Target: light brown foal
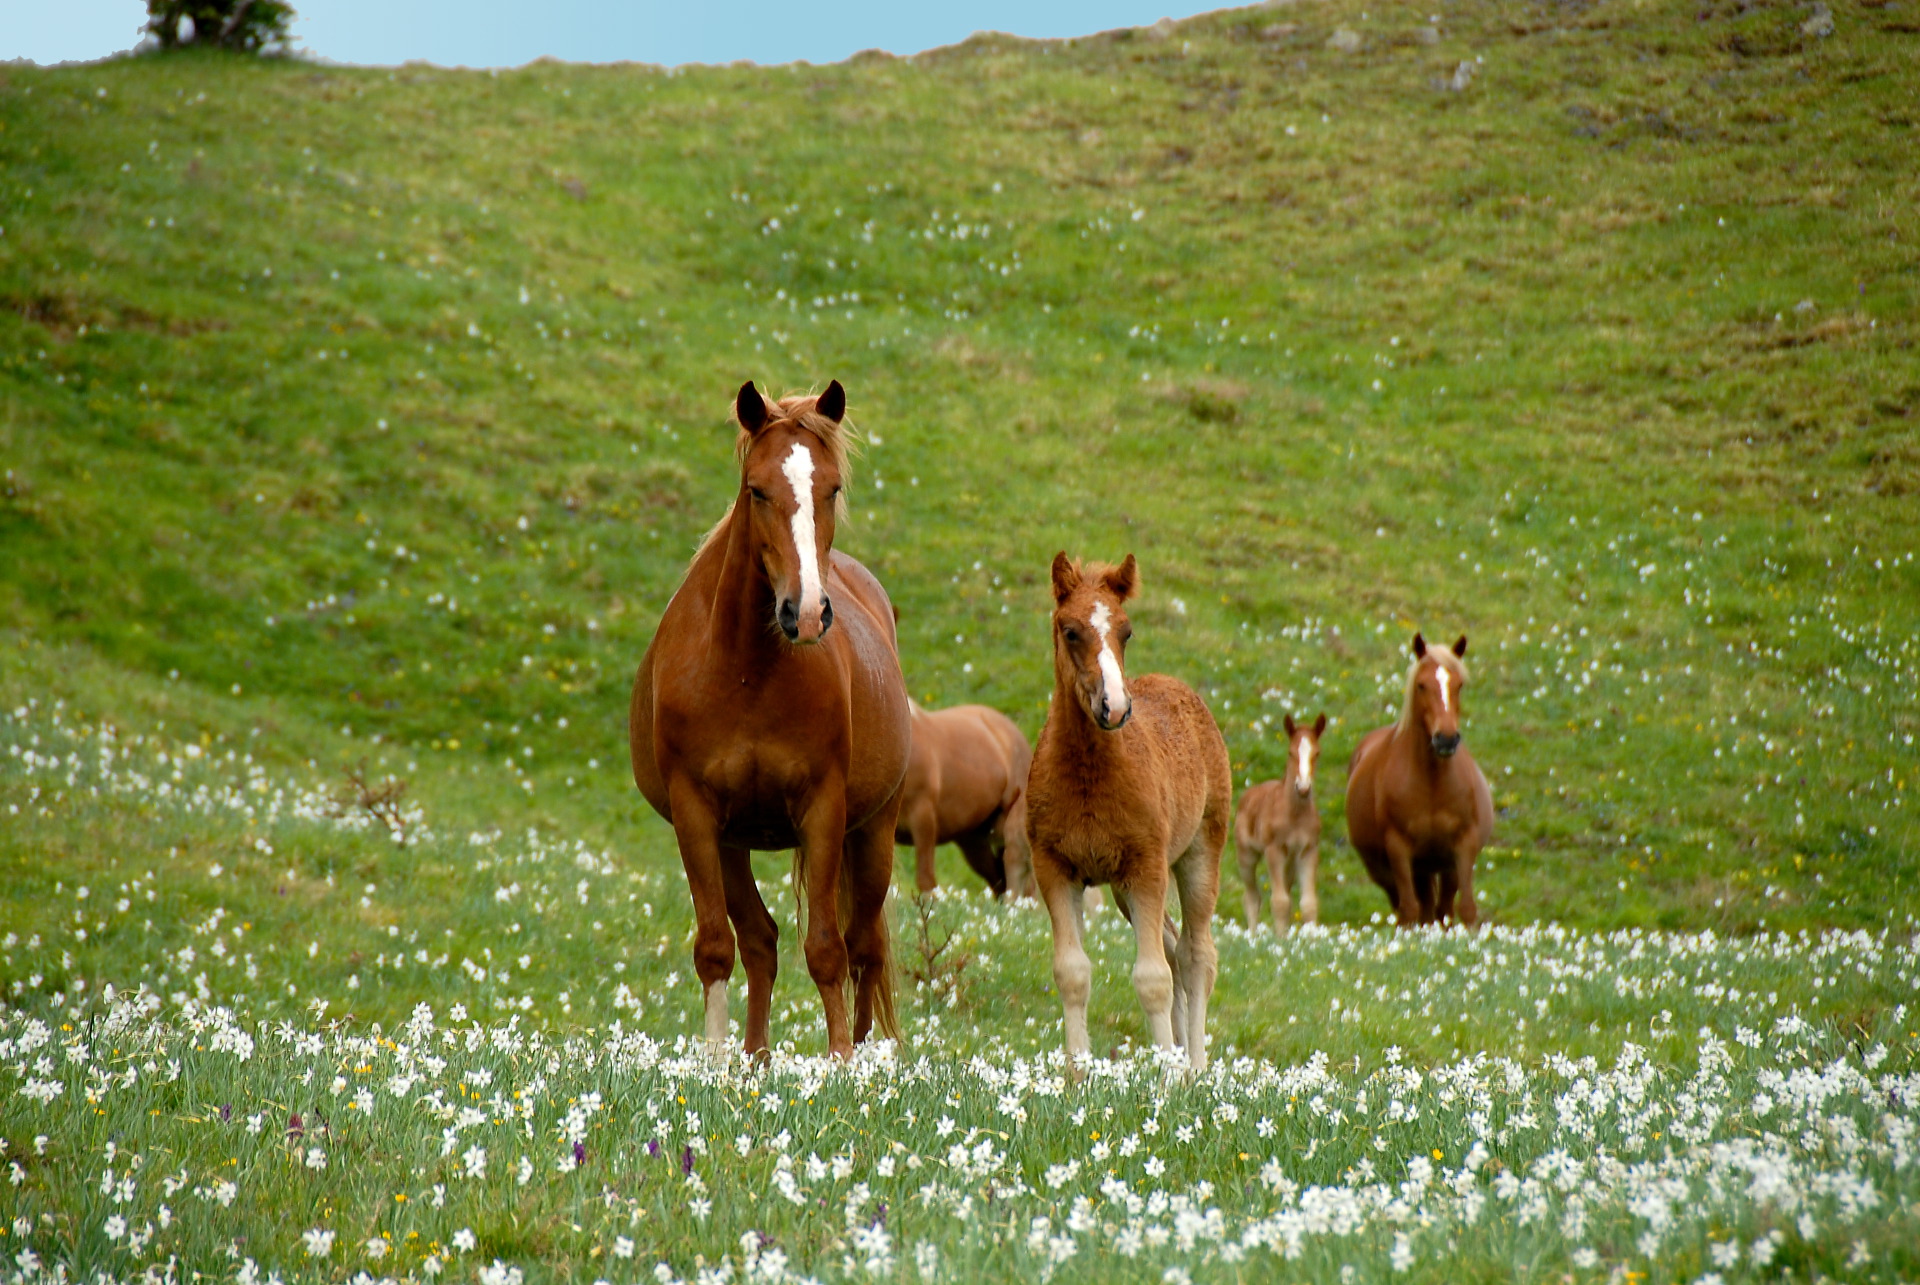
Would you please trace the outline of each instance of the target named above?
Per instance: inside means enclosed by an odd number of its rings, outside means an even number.
[[[1394,725],[1373,731],[1360,742],[1350,762],[1346,804],[1349,838],[1373,880],[1386,892],[1400,927],[1449,921],[1456,915],[1471,928],[1477,924],[1478,914],[1472,887],[1477,852],[1491,839],[1494,817],[1489,785],[1461,741],[1461,695],[1467,683],[1464,634],[1451,649],[1429,644],[1416,632],[1402,715]]]
[[[1309,925],[1318,921],[1317,877],[1321,823],[1313,793],[1315,774],[1328,717],[1322,712],[1311,726],[1298,726],[1290,714],[1283,721],[1289,744],[1287,778],[1258,783],[1242,794],[1236,811],[1235,836],[1247,927],[1252,931],[1259,921],[1258,868],[1263,856],[1270,880],[1272,927],[1275,936],[1284,937],[1291,931],[1292,904],[1288,891],[1298,873],[1302,922]]]
[[[1083,568],[1062,552],[1053,561],[1052,647],[1056,681],[1046,722],[1036,747],[1026,795],[1034,877],[1052,925],[1054,977],[1063,1003],[1067,1054],[1074,1060],[1090,1054],[1087,1015],[1092,966],[1084,947],[1084,889],[1106,883],[1137,936],[1133,982],[1157,1046],[1183,1045],[1194,1071],[1206,1066],[1205,1020],[1218,965],[1211,929],[1231,802],[1230,762],[1224,739],[1200,696],[1180,681],[1157,673],[1127,681],[1122,658],[1132,631],[1123,607],[1138,587],[1138,568],[1131,554],[1118,568],[1094,563]],[[1169,950],[1166,908],[1170,881],[1177,888],[1182,910],[1179,937]]]
[[[1009,833],[1008,822],[1025,787],[1032,753],[1024,735],[1009,717],[984,705],[966,705],[937,711],[912,709],[912,749],[903,789],[895,840],[915,847],[917,888],[924,893],[936,887],[935,850],[940,843],[954,842],[970,866],[1000,898],[1009,889],[1011,865],[1025,871],[1025,833]],[[1006,849],[1016,843],[1022,851],[1010,862]]]

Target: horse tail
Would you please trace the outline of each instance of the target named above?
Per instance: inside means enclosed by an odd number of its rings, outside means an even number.
[[[792,889],[795,905],[797,940],[803,948],[808,936],[808,908],[806,892],[808,865],[804,848],[797,845],[792,854]]]
[[[874,1023],[883,1036],[898,1043],[904,1040],[898,1019],[895,998],[897,979],[897,970],[891,942],[890,912],[883,902],[878,928],[880,939],[880,975],[874,996]],[[888,901],[894,900],[889,892]]]

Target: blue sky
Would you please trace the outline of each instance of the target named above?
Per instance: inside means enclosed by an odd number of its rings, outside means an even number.
[[[1183,17],[1219,6],[1166,0],[949,0],[943,4],[895,0],[840,0],[812,5],[796,0],[629,0],[539,0],[533,4],[476,0],[296,0],[298,48],[337,62],[390,65],[417,59],[444,65],[516,66],[546,55],[570,61],[723,62],[838,61],[859,50],[876,47],[903,54],[952,43],[978,30],[1000,30],[1031,37],[1058,37],[1151,23],[1163,16]],[[132,47],[145,16],[144,0],[0,0],[0,61],[22,57],[42,63],[98,58]]]

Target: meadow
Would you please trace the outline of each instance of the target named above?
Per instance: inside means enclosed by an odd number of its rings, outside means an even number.
[[[1920,30],[1909,0],[1833,6],[1830,35],[1795,4],[1374,5],[1327,0],[1052,43],[985,37],[906,60],[870,53],[833,67],[370,69],[186,55],[0,74],[0,1271],[72,1279],[978,1279],[1912,1279],[1919,838],[1911,799],[1920,704],[1914,119]],[[845,383],[864,443],[839,544],[877,571],[900,608],[907,682],[925,704],[988,701],[1037,732],[1048,692],[1046,565],[1056,549],[1143,565],[1130,668],[1178,674],[1209,699],[1244,785],[1282,769],[1281,715],[1329,713],[1321,928],[1278,943],[1222,917],[1213,1069],[1189,1082],[1154,1064],[1127,977],[1131,941],[1108,910],[1092,922],[1094,1065],[1069,1080],[1040,914],[990,902],[950,851],[937,898],[895,906],[908,1041],[826,1066],[815,995],[787,932],[770,1068],[701,1064],[688,904],[670,833],[631,789],[623,732],[630,675],[694,545],[734,493],[730,396],[747,377],[774,391]],[[1482,934],[1395,934],[1341,834],[1344,755],[1393,711],[1413,630],[1471,639],[1466,732],[1500,812],[1480,873]],[[784,860],[760,868],[769,906],[787,906]]]

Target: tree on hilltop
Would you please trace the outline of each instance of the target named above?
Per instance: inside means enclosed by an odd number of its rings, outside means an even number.
[[[296,12],[287,0],[147,0],[149,17],[144,30],[154,38],[162,49],[201,46],[246,53],[285,52],[291,43],[290,26]]]

